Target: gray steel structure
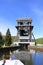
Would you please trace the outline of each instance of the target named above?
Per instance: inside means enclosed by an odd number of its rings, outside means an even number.
[[[17,27],[17,32],[18,42],[31,42],[32,40],[32,29],[33,31],[32,19],[30,18],[20,18],[18,19],[17,20],[17,24],[16,29]]]

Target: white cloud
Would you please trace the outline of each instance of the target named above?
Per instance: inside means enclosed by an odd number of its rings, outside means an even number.
[[[32,10],[37,16],[42,17],[43,15],[43,10],[42,10],[38,8],[33,8]]]

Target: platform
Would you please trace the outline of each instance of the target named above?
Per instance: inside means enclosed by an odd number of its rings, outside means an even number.
[[[25,65],[19,60],[6,60],[6,61],[5,65]],[[0,65],[4,64],[3,63],[3,59],[1,62],[0,60]]]

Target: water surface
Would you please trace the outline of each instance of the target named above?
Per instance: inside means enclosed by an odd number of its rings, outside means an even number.
[[[24,63],[24,65],[43,65],[43,52],[39,52],[39,51],[36,52],[36,51],[32,51],[30,52],[30,51],[27,51],[27,55],[29,55],[29,57],[24,59],[21,58],[23,56],[22,54],[19,56],[18,57],[20,57],[19,59]],[[20,55],[16,52],[17,53],[12,55],[14,60],[14,58],[18,59],[17,57],[17,55]],[[16,55],[16,54],[18,54]],[[29,60],[28,59],[29,58]],[[25,55],[25,54],[24,54]],[[21,56],[21,57],[20,56]],[[21,59],[20,58],[21,58]]]
[[[22,63],[23,61],[24,65],[43,65],[43,52],[41,52],[37,51],[37,52],[33,50],[28,50],[30,51],[21,51],[23,52],[19,51],[14,51],[14,53],[12,53],[12,60],[18,59],[21,60]],[[2,54],[0,57],[0,61],[2,58]],[[8,55],[8,54],[7,53],[7,55]],[[5,56],[6,56],[6,55],[5,54]]]

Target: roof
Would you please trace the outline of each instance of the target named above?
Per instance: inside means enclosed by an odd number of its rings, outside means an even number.
[[[18,17],[17,22],[25,21],[30,22],[32,21],[32,18],[19,18]]]

